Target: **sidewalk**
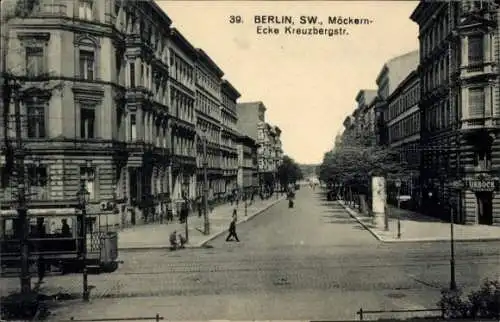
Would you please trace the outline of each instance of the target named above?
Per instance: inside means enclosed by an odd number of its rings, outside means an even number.
[[[438,241],[450,241],[450,223],[412,211],[389,206],[389,220],[388,231],[385,231],[384,227],[375,227],[372,217],[358,211],[350,208],[342,201],[337,201],[354,218],[377,239],[383,242],[415,242]],[[454,224],[454,237],[455,241],[500,241],[500,227],[496,226],[478,225],[468,225]],[[400,215],[401,233],[401,237],[397,238],[397,219]]]
[[[123,229],[118,234],[118,240],[119,250],[139,250],[144,249],[169,248],[169,235],[175,230],[184,236],[185,234],[185,224],[180,224],[177,217],[173,222],[160,224],[147,224]],[[213,211],[208,213],[210,225],[210,234],[206,235],[202,234],[204,222],[203,216],[198,217],[198,211],[191,211],[188,220],[188,234],[189,240],[185,248],[198,248],[203,246],[209,241],[227,231],[231,220],[233,210],[237,205],[228,203],[215,207]],[[275,195],[266,200],[260,200],[260,197],[256,197],[253,204],[247,206],[247,216],[245,216],[245,203],[240,201],[237,210],[237,222],[238,224],[246,221],[257,215],[285,198],[286,197],[280,195],[278,200]]]

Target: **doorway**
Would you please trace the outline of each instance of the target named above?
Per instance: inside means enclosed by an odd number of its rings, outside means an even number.
[[[476,192],[477,202],[477,206],[478,224],[483,225],[493,225],[493,214],[492,199],[493,197],[492,192]]]

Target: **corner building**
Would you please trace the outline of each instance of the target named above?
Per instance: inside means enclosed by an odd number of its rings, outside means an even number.
[[[432,214],[450,218],[450,211],[454,210],[456,223],[471,224],[500,225],[500,194],[498,190],[498,172],[500,168],[500,141],[499,137],[500,123],[499,82],[499,26],[500,10],[498,4],[487,1],[428,2],[421,1],[410,17],[419,25],[420,55],[419,71],[421,88],[421,99],[420,104],[422,129],[421,134],[422,164],[421,173],[423,206]]]
[[[28,205],[30,214],[75,214],[76,196],[80,183],[85,185],[90,194],[88,209],[90,228],[105,225],[113,228],[153,220],[169,200],[169,162],[171,144],[169,137],[170,103],[168,95],[168,51],[166,46],[171,22],[168,16],[151,1],[132,2],[94,1],[60,1],[44,2],[44,6],[35,6],[26,19],[15,18],[8,23],[9,41],[6,62],[15,75],[29,79],[21,83],[20,95],[21,113],[21,132],[28,155],[26,159],[29,198]],[[2,184],[0,188],[2,213],[7,211],[15,202],[15,176],[11,175],[6,163],[2,160]],[[15,136],[14,102],[2,107],[4,114],[1,144],[13,144]],[[104,213],[99,204],[112,200],[117,206],[117,214],[108,216],[108,223],[96,223],[96,215]]]

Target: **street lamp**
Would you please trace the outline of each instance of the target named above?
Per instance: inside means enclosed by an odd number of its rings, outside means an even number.
[[[457,286],[456,283],[455,266],[455,262],[454,239],[454,224],[455,210],[454,205],[450,201],[450,290],[456,290]],[[452,182],[451,187],[459,192],[463,188],[464,184],[460,179],[456,181]],[[460,201],[459,197],[457,201]]]
[[[397,189],[397,207],[399,210],[400,206],[400,196],[401,184],[402,184],[400,179],[398,179],[395,181],[395,185]],[[397,234],[397,238],[400,239],[401,237],[401,229],[400,214],[398,214],[397,219],[397,230],[398,230]]]
[[[83,301],[89,301],[88,276],[87,268],[86,263],[87,247],[86,216],[86,206],[89,201],[90,194],[87,190],[83,181],[82,181],[77,195],[79,207],[81,211],[80,220],[80,229],[82,241],[81,244],[82,253],[81,254],[82,258],[83,276]]]

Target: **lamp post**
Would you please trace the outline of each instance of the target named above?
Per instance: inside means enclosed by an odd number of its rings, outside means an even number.
[[[89,200],[90,193],[86,190],[83,180],[80,185],[80,188],[77,194],[78,201],[81,212],[80,219],[80,229],[82,241],[81,246],[82,251],[81,252],[83,272],[83,301],[89,301],[88,276],[86,261],[87,251],[87,234],[86,227],[87,229],[86,220],[86,206]]]
[[[456,282],[455,265],[454,237],[454,230],[455,212],[455,208],[452,202],[450,202],[450,290],[456,290],[457,288]],[[457,180],[451,183],[451,187],[459,192],[463,188],[464,184],[461,180]],[[456,201],[459,202],[460,198]]]
[[[204,232],[202,232],[206,235],[210,234],[210,225],[208,217],[208,182],[207,169],[208,165],[207,152],[207,139],[205,131],[201,132],[203,133],[198,133],[198,137],[202,140],[203,148],[203,167],[204,183],[203,187],[204,211]]]
[[[185,222],[185,234],[186,242],[190,241],[189,240],[189,231],[188,227],[189,209],[186,211]],[[184,196],[184,203],[186,203],[182,206],[188,208],[188,204],[187,203],[188,201],[186,196]]]
[[[402,184],[400,179],[398,179],[395,181],[395,185],[397,189],[397,207],[399,211],[400,205],[400,196],[401,184]],[[400,214],[398,214],[397,219],[397,238],[400,239],[401,237],[401,229]]]

